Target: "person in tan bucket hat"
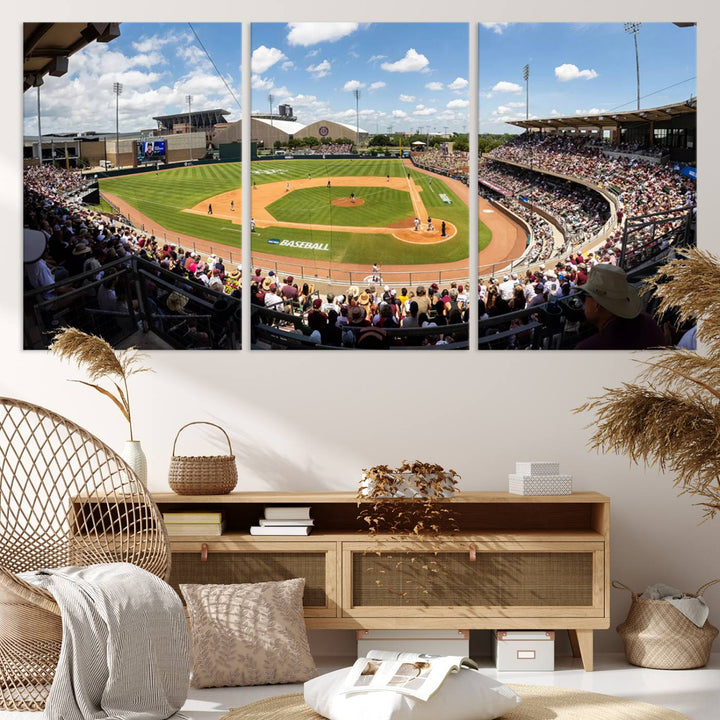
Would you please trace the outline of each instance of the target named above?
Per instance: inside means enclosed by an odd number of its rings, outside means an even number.
[[[657,323],[649,314],[643,311],[643,301],[636,289],[629,284],[625,271],[616,266],[608,264],[600,264],[592,267],[588,275],[588,281],[579,288],[584,301],[584,313],[588,322],[596,328],[597,332],[576,344],[576,349],[646,349],[666,345],[664,335]]]

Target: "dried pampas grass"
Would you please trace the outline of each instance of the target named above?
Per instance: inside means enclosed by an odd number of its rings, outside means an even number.
[[[667,264],[644,285],[660,299],[659,312],[674,310],[681,322],[693,321],[698,323],[698,338],[706,347],[705,354],[679,349],[658,354],[647,361],[637,361],[645,366],[635,381],[607,391],[604,396],[591,398],[575,412],[594,412],[597,420],[590,426],[594,431],[588,444],[594,449],[628,455],[632,462],[671,471],[675,476],[675,484],[681,491],[698,497],[706,519],[713,518],[720,510],[720,260],[708,252],[692,248]]]
[[[152,372],[149,368],[143,367],[141,359],[143,355],[134,348],[117,352],[102,338],[68,327],[60,330],[56,333],[50,346],[50,350],[62,359],[75,362],[80,369],[84,369],[88,375],[90,382],[79,380],[74,381],[92,388],[110,399],[119,409],[129,425],[130,440],[134,440],[127,379],[132,375],[143,372]],[[97,383],[106,379],[113,384],[114,390],[108,390]]]

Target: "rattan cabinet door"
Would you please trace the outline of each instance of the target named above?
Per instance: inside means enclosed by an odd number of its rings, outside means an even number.
[[[336,617],[338,612],[337,594],[337,543],[305,541],[301,543],[291,542],[185,541],[175,540],[171,542],[172,560],[170,583],[179,594],[179,584],[231,584],[276,581],[302,577],[306,580],[303,601],[306,617]]]
[[[604,545],[600,542],[447,542],[428,544],[378,541],[361,543],[343,542],[342,574],[343,578],[343,616],[360,618],[396,616],[405,617],[539,617],[588,618],[604,616]]]

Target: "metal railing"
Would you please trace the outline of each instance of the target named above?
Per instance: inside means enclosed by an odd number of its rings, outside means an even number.
[[[241,327],[240,299],[208,289],[136,256],[115,259],[96,270],[70,277],[39,289],[27,289],[24,294],[24,349],[45,349],[51,343],[53,333],[61,327],[71,326],[105,338],[112,346],[117,346],[139,331],[146,333],[151,331],[172,347],[178,349],[235,349],[240,347]],[[123,299],[112,308],[99,306],[97,295],[100,285],[115,281],[118,295]],[[170,311],[165,301],[172,292],[182,297],[179,303],[184,305],[181,312]]]

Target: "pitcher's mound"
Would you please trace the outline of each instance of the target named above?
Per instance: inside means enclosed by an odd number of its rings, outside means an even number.
[[[331,201],[334,206],[346,207],[350,207],[357,206],[364,204],[364,200],[360,198],[356,198],[354,202],[351,201],[350,198],[338,198]]]

